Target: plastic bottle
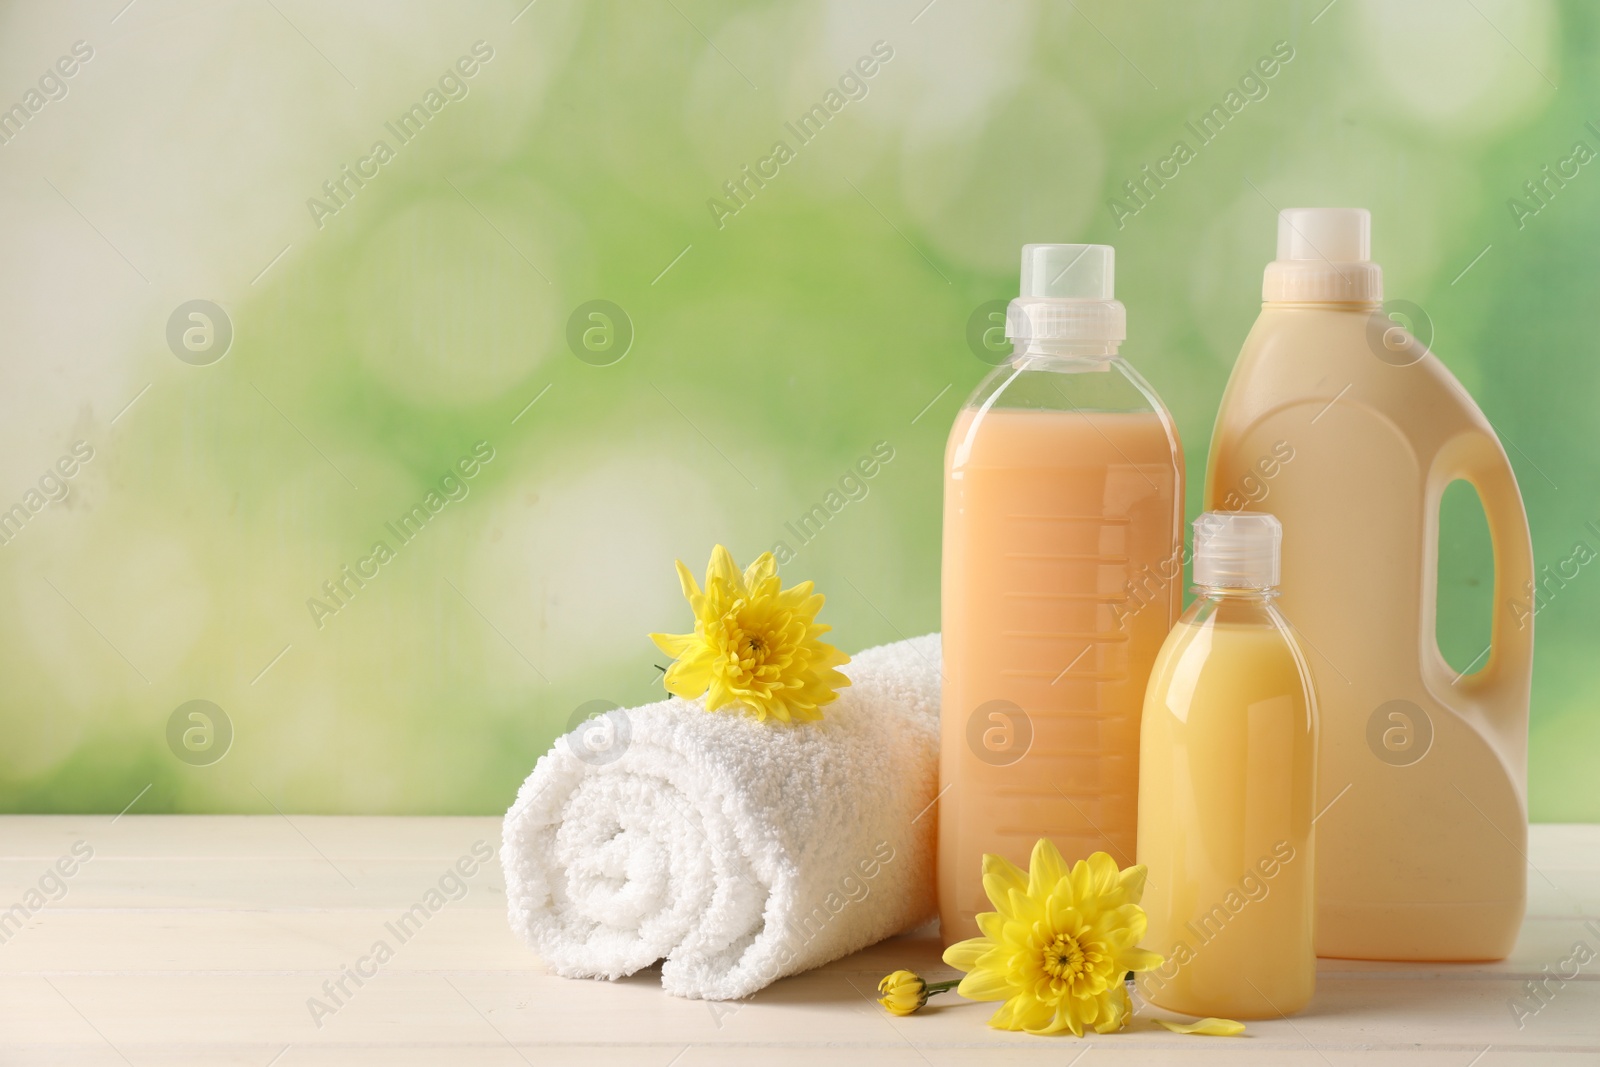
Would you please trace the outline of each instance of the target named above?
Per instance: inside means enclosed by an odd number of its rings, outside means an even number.
[[[1314,924],[1316,701],[1308,663],[1275,604],[1282,526],[1270,514],[1206,513],[1194,523],[1194,572],[1197,598],[1168,636],[1157,659],[1143,708],[1137,859],[1149,869],[1143,904],[1149,923],[1143,945],[1167,957],[1163,965],[1139,976],[1139,990],[1152,1003],[1187,1015],[1277,1019],[1307,1005],[1315,984]]]
[[[1208,509],[1236,508],[1244,498],[1281,519],[1285,532],[1283,611],[1294,622],[1313,668],[1321,710],[1317,948],[1319,955],[1370,959],[1465,960],[1504,958],[1515,942],[1525,904],[1527,718],[1533,646],[1531,615],[1515,609],[1533,575],[1529,532],[1515,477],[1491,425],[1442,362],[1382,312],[1382,270],[1369,259],[1369,214],[1358,209],[1295,209],[1279,217],[1278,260],[1266,266],[1262,310],[1232,372],[1213,433],[1205,498]],[[1444,488],[1454,479],[1467,480],[1480,495],[1493,542],[1495,603],[1490,644],[1463,676],[1448,667],[1435,641],[1439,504]]]
[[[1181,603],[1183,459],[1173,419],[1151,389],[1117,353],[1126,334],[1124,307],[1113,299],[1113,249],[1098,245],[1026,245],[1022,254],[1022,296],[1011,303],[1006,322],[1014,353],[980,384],[957,418],[947,446],[943,554],[943,694],[938,872],[942,935],[946,943],[978,935],[974,915],[991,909],[981,883],[982,854],[993,851],[1025,866],[1036,839],[1048,835],[1070,861],[1104,850],[1124,866],[1134,863],[1139,711],[1151,665]]]

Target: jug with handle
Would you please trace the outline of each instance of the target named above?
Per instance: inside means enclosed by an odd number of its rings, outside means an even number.
[[[1266,267],[1263,308],[1232,371],[1211,442],[1205,496],[1206,509],[1270,511],[1284,526],[1282,606],[1305,645],[1321,703],[1317,837],[1317,953],[1322,956],[1407,960],[1503,959],[1515,941],[1525,907],[1527,723],[1533,647],[1532,614],[1515,608],[1533,574],[1529,529],[1515,477],[1493,427],[1453,375],[1426,347],[1382,314],[1382,271],[1369,257],[1369,214],[1360,209],[1295,209],[1279,214],[1278,259]],[[1493,544],[1494,608],[1489,646],[1463,673],[1450,669],[1436,643],[1439,506],[1444,489],[1457,478],[1470,483],[1481,499]]]

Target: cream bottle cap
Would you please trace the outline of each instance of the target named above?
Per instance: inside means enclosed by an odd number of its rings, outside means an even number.
[[[1263,301],[1296,302],[1364,303],[1382,301],[1382,268],[1370,259],[1370,212],[1357,208],[1292,208],[1278,212],[1277,259],[1266,266],[1263,283]]]

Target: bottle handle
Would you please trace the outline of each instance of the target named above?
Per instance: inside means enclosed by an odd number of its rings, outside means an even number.
[[[1436,558],[1440,502],[1445,489],[1453,480],[1464,480],[1474,487],[1484,510],[1491,539],[1494,574],[1493,609],[1486,663],[1482,655],[1460,675],[1448,666],[1437,647],[1437,565],[1429,576],[1430,603],[1426,612],[1432,681],[1431,688],[1449,704],[1451,694],[1458,694],[1487,713],[1492,721],[1500,709],[1520,707],[1525,699],[1533,652],[1533,561],[1529,528],[1515,474],[1496,434],[1485,424],[1453,439],[1439,452],[1429,483],[1429,513]],[[1510,728],[1512,722],[1497,723]]]

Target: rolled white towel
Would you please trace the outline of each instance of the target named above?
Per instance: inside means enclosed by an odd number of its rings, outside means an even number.
[[[933,861],[938,768],[939,634],[867,649],[842,670],[852,679],[820,722],[786,726],[760,722],[736,712],[706,713],[701,702],[675,698],[591,720],[563,738],[539,761],[505,818],[502,851],[511,926],[562,976],[616,979],[662,961],[662,989],[677,996],[720,1000],[747,996],[781,977],[821,965],[927,921],[935,912]]]

